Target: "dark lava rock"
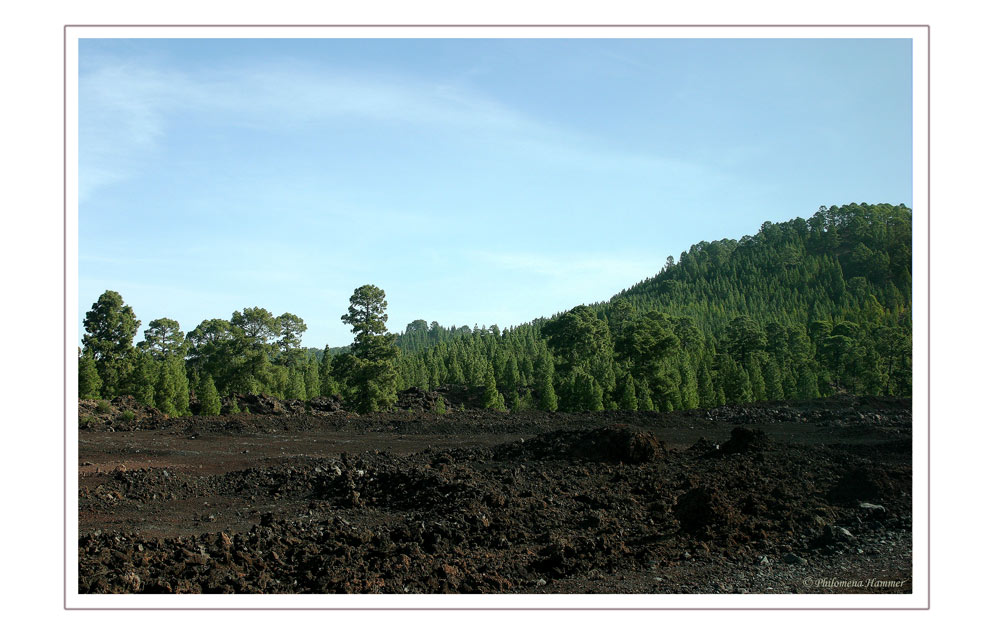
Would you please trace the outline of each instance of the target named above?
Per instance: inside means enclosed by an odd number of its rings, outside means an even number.
[[[761,430],[750,429],[745,427],[736,427],[732,429],[730,439],[721,445],[719,450],[723,454],[755,453],[763,451],[769,447],[770,443],[765,433]]]
[[[878,469],[868,466],[862,466],[850,470],[840,478],[831,490],[829,495],[832,500],[848,502],[876,502],[885,499],[893,494],[894,486],[891,480],[884,470]]]
[[[313,412],[336,412],[342,410],[343,406],[343,402],[340,396],[317,396],[308,401],[308,405]]]
[[[674,513],[684,531],[695,535],[720,534],[739,523],[742,517],[727,497],[718,490],[710,487],[696,487],[688,491],[679,497],[674,508]]]
[[[130,431],[144,429],[157,428],[167,420],[167,416],[155,408],[141,403],[131,395],[117,396],[109,401],[95,400],[78,400],[79,429],[84,430]]]
[[[254,414],[283,414],[289,411],[282,401],[275,397],[264,394],[242,394],[236,396],[237,403],[240,410],[244,410]],[[229,399],[225,399],[223,403],[223,409],[225,410],[227,406],[231,406]]]
[[[536,459],[580,459],[603,462],[637,464],[665,458],[666,453],[662,443],[650,433],[621,424],[583,431],[556,431],[542,434],[523,442],[514,442],[498,446],[495,451],[498,458],[530,457]]]
[[[834,546],[852,542],[856,539],[853,534],[845,528],[831,525],[825,525],[822,532],[812,543],[811,547]]]
[[[858,505],[862,515],[868,518],[877,519],[883,519],[888,516],[888,512],[884,506],[865,502],[862,502]]]
[[[713,454],[719,450],[719,445],[710,441],[703,437],[700,437],[694,444],[687,449],[690,452],[698,454],[703,456]]]

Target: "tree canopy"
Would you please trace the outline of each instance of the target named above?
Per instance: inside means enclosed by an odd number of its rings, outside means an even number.
[[[234,311],[229,319],[209,318],[184,335],[177,322],[165,316],[151,321],[138,345],[132,345],[141,324],[119,293],[107,290],[86,314],[79,363],[80,397],[111,397],[125,393],[177,415],[186,411],[187,395],[194,391],[209,402],[236,393],[266,393],[286,398],[340,395],[359,412],[391,408],[398,391],[412,386],[430,390],[450,383],[483,390],[490,407],[572,411],[614,409],[665,411],[768,399],[811,398],[840,392],[907,396],[912,385],[911,211],[904,206],[855,204],[821,209],[810,218],[763,224],[756,235],[695,244],[656,273],[604,302],[577,306],[563,313],[505,329],[496,326],[442,326],[436,321],[412,320],[398,336],[388,331],[385,291],[369,283],[354,290],[341,321],[350,326],[355,341],[347,348],[302,349],[305,320],[287,311],[279,315],[257,306]]]

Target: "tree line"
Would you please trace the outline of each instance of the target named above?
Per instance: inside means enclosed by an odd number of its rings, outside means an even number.
[[[676,261],[670,256],[658,274],[631,287],[609,300],[501,331],[495,325],[419,349],[412,341],[424,340],[430,333],[423,320],[411,323],[400,337],[404,354],[401,360],[402,384],[430,388],[450,383],[482,386],[491,395],[493,382],[499,386],[497,405],[576,411],[620,408],[662,411],[776,399],[804,399],[842,392],[902,396],[911,394],[911,235],[912,211],[903,205],[853,204],[820,209],[812,218],[764,224],[755,236],[695,244]]]
[[[202,413],[218,413],[222,394],[265,393],[292,400],[339,395],[360,412],[391,408],[397,391],[410,387],[431,389],[454,384],[483,390],[484,406],[496,409],[570,411],[614,409],[666,411],[765,400],[811,398],[840,392],[906,396],[911,391],[911,211],[905,206],[854,204],[820,209],[812,218],[765,224],[755,236],[695,244],[676,261],[669,257],[660,272],[603,303],[578,306],[564,313],[501,331],[498,327],[446,327],[416,319],[398,336],[387,331],[385,292],[370,284],[355,290],[343,319],[356,337],[350,348],[303,349],[300,342],[307,325],[293,313],[275,315],[259,306],[234,312],[230,319],[208,319],[184,335],[177,322],[164,317],[151,322],[137,345],[132,346],[141,324],[117,292],[106,291],[85,317],[79,370],[81,398],[129,394],[172,415],[189,413],[189,395],[196,395]]]
[[[231,319],[206,319],[185,336],[176,320],[161,318],[151,322],[137,345],[132,344],[142,323],[117,291],[104,292],[84,318],[85,333],[79,355],[79,398],[110,398],[126,394],[171,416],[189,414],[192,395],[198,403],[198,414],[219,414],[223,408],[220,394],[264,393],[287,399],[307,400],[319,396],[346,396],[355,409],[364,412],[385,408],[395,402],[397,350],[394,334],[387,333],[384,292],[369,284],[354,291],[344,322],[351,325],[356,340],[345,353],[336,353],[327,348],[320,358],[301,347],[301,338],[307,327],[302,318],[287,312],[276,317],[267,310],[256,306],[233,312]]]

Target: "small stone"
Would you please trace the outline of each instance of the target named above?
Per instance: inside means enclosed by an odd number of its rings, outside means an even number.
[[[837,526],[831,526],[829,525],[824,528],[823,541],[827,543],[837,543],[847,541],[854,540],[853,534],[845,528]]]

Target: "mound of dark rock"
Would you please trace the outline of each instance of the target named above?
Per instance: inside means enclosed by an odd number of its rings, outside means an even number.
[[[232,408],[234,399],[236,405],[240,411],[256,414],[277,415],[288,413],[291,409],[287,408],[281,399],[265,394],[240,394],[224,398],[222,404],[223,411],[227,411]]]
[[[446,412],[454,408],[444,395],[444,394],[438,391],[429,391],[421,389],[417,387],[412,387],[404,391],[398,393],[395,407],[397,411],[420,412]]]
[[[308,405],[313,413],[334,413],[343,410],[343,399],[339,396],[336,395],[332,396],[318,396],[313,398],[308,401]]]
[[[555,431],[539,435],[526,441],[500,445],[496,450],[497,456],[505,459],[523,457],[542,460],[547,459],[578,459],[614,463],[640,464],[664,458],[666,453],[663,445],[653,434],[625,425],[620,424],[611,426],[581,431]]]
[[[759,453],[770,447],[770,441],[762,430],[743,427],[734,427],[731,432],[731,437],[719,447],[719,451],[724,454]]]
[[[700,536],[712,536],[724,534],[742,521],[742,516],[726,495],[714,487],[695,487],[681,495],[678,499],[674,508],[674,513],[683,530],[690,534]]]
[[[78,404],[79,428],[90,430],[104,429],[118,431],[149,429],[158,428],[168,417],[154,407],[143,404],[131,395],[117,396],[110,400],[80,400]]]
[[[891,479],[885,471],[871,466],[862,466],[853,469],[841,476],[828,495],[832,500],[851,503],[858,502],[878,502],[888,500],[895,493],[895,487]]]
[[[719,451],[719,445],[701,436],[694,444],[687,449],[687,451],[704,456],[713,454]]]
[[[462,385],[447,384],[439,387],[435,390],[441,394],[449,405],[457,409],[470,409],[483,408],[485,400],[484,396],[486,388],[481,386],[473,387]]]

